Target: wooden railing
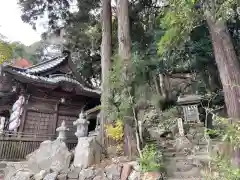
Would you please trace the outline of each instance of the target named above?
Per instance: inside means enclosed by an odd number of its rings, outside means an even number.
[[[45,141],[46,140],[53,140],[57,137],[56,136],[52,134],[45,135],[26,133],[20,133],[12,134],[12,132],[9,132],[5,131],[0,137],[0,160],[11,161],[20,161],[25,159],[27,155],[36,150],[40,146],[41,142]],[[66,142],[67,145],[70,151],[72,149],[76,146],[77,142],[76,139],[72,139],[68,138]]]

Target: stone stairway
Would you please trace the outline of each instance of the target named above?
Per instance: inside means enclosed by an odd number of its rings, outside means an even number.
[[[180,150],[176,147],[176,142],[179,137],[173,138],[176,140],[168,140],[168,142],[163,142],[161,146],[164,160],[164,164],[166,169],[167,180],[204,180],[203,174],[203,170],[207,168],[210,160],[210,156],[208,143],[204,137],[204,128],[202,124],[191,125],[191,126],[186,134],[185,138],[191,142],[185,146],[187,147]],[[216,143],[213,141],[211,141],[211,149]]]

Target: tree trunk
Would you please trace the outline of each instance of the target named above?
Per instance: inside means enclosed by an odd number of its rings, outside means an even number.
[[[213,49],[214,47],[214,53],[218,69],[220,74],[220,78],[223,86],[224,96],[228,114],[228,116],[234,120],[238,120],[240,117],[240,65],[238,61],[236,53],[234,49],[228,29],[225,23],[212,20],[210,16],[207,16],[207,22],[210,30],[210,34],[212,39]]]
[[[214,21],[211,16],[207,16],[207,21],[210,31],[210,33],[214,50],[214,54],[220,75],[220,77],[223,87],[225,103],[226,105],[229,118],[234,122],[239,121],[240,115],[240,65],[238,61],[228,29],[224,22]],[[233,147],[232,158],[232,164],[235,168],[240,166],[240,153],[239,148],[235,149]]]
[[[106,140],[104,128],[105,124],[107,124],[109,120],[107,116],[108,102],[110,94],[109,81],[109,77],[111,65],[112,45],[112,39],[111,41],[112,31],[112,17],[111,4],[111,0],[102,0],[102,35],[101,54],[101,58],[102,78],[102,87],[101,104],[102,108],[101,109],[101,129],[102,145],[106,145],[107,141]]]
[[[119,56],[123,62],[124,68],[126,75],[128,75],[128,74],[131,69],[131,40],[130,33],[129,14],[129,4],[128,0],[118,0],[117,3],[117,7],[118,25],[118,38],[119,48],[118,50]]]
[[[118,51],[119,57],[122,62],[123,67],[122,72],[123,77],[122,79],[124,82],[125,86],[129,86],[127,87],[125,87],[125,91],[129,92],[125,92],[124,92],[127,98],[131,98],[133,104],[134,100],[133,98],[132,100],[134,88],[132,85],[132,72],[131,51],[131,40],[130,33],[129,12],[129,4],[128,0],[118,0],[117,3],[118,28],[118,39],[119,47]],[[125,121],[124,139],[125,149],[125,155],[127,155],[131,158],[136,155],[136,147],[138,147],[137,149],[140,149],[139,140],[138,124],[138,120],[136,119],[135,110],[133,106],[132,111],[133,111],[131,115],[133,115],[135,123],[131,123]],[[127,126],[127,124],[135,124],[132,126]],[[132,89],[129,91],[129,87]],[[141,155],[141,152],[138,153]]]

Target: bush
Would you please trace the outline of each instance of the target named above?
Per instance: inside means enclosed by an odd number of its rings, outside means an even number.
[[[124,135],[123,128],[123,122],[121,120],[117,120],[117,121],[111,124],[106,125],[106,133],[107,137],[115,141],[115,145],[113,145],[110,147],[108,147],[108,149],[109,153],[114,154],[121,155],[123,151],[123,139]]]
[[[153,144],[148,144],[143,148],[142,153],[142,158],[139,158],[138,162],[139,162],[141,170],[141,171],[146,172],[162,172],[163,170],[163,164],[162,155],[159,151],[158,153],[156,146]]]

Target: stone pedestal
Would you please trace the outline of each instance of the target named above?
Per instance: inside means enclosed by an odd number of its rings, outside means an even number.
[[[100,163],[101,157],[101,149],[99,145],[96,140],[96,137],[82,137],[78,138],[78,143],[75,149],[75,153],[73,165],[76,167],[82,168],[86,168],[94,164]]]
[[[82,168],[86,168],[93,164],[100,163],[101,155],[101,150],[99,144],[97,143],[96,136],[87,137],[88,135],[88,125],[89,123],[82,112],[81,112],[78,119],[73,123],[76,127],[77,125],[77,132],[74,134],[76,135],[78,139],[78,143],[75,149],[75,153],[73,165],[76,167]]]

